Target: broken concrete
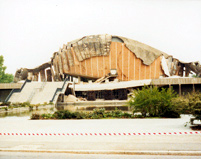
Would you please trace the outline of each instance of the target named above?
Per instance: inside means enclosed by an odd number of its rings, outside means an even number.
[[[79,99],[73,95],[69,94],[68,96],[64,96],[64,102],[68,102],[66,103],[71,102],[75,102],[79,101]]]
[[[166,77],[177,75],[186,77],[190,74],[196,74],[196,76],[201,77],[201,65],[197,62],[184,62],[180,61],[165,53],[150,46],[134,40],[119,36],[115,36],[105,34],[101,35],[94,35],[86,36],[77,40],[75,40],[63,45],[63,47],[59,49],[59,51],[54,53],[52,58],[50,62],[45,63],[33,69],[22,68],[16,71],[15,78],[15,82],[22,80],[28,79],[38,81],[38,75],[40,71],[40,79],[43,81],[60,81],[64,80],[67,76],[80,77],[84,78],[88,80],[96,80],[109,74],[111,69],[116,69],[118,74],[117,79],[121,81],[141,80],[148,79],[156,79],[161,76]],[[51,74],[45,71],[46,69],[51,69]],[[160,66],[158,63],[160,60]]]

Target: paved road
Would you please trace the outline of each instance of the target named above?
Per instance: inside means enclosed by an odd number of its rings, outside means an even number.
[[[22,159],[20,158],[27,159],[31,159],[35,158],[40,159],[40,158],[47,159],[80,159],[78,158],[85,159],[200,159],[201,157],[199,156],[176,156],[170,155],[172,156],[163,155],[157,156],[159,155],[115,155],[91,154],[74,154],[56,153],[33,153],[15,152],[0,152],[0,158],[3,159]]]
[[[33,135],[29,136],[0,136],[0,150],[5,150],[9,151],[13,150],[18,151],[18,150],[27,151],[42,151],[44,152],[53,151],[72,152],[77,153],[78,151],[90,153],[94,153],[98,152],[105,153],[129,153],[133,152],[138,154],[141,153],[146,152],[175,153],[188,153],[197,152],[201,153],[201,135],[192,134],[194,135],[157,135],[119,136],[80,136],[82,135],[74,136],[37,136]],[[183,126],[189,121],[189,116],[182,116],[182,119],[132,119],[86,120],[29,120],[26,118],[0,118],[0,132],[19,133],[90,133],[126,133],[133,132],[131,133],[174,132],[188,132],[193,131],[188,127]]]
[[[170,132],[189,131],[193,131],[188,127],[190,126],[185,127],[186,122],[190,122],[189,121],[190,116],[186,115],[181,118],[175,119],[107,119],[95,120],[97,119],[89,120],[29,120],[29,117],[12,117],[0,118],[0,131],[3,132],[41,132],[45,133],[50,132],[142,132]]]

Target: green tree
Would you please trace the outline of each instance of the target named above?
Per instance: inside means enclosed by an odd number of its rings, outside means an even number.
[[[5,66],[4,66],[3,62],[4,64],[4,59],[2,55],[0,55],[0,83],[9,83],[13,81],[13,75],[11,74],[5,73],[5,71],[7,67]]]
[[[142,116],[146,117],[148,115],[154,117],[179,117],[179,114],[176,109],[173,105],[171,100],[177,96],[175,92],[171,89],[168,89],[162,88],[160,91],[159,88],[150,86],[144,86],[142,89],[134,90],[128,103],[133,109],[135,114],[135,112],[141,112]]]
[[[196,93],[188,94],[189,102],[189,106],[193,115],[194,115],[196,119],[201,120],[201,93],[199,92],[194,92]]]

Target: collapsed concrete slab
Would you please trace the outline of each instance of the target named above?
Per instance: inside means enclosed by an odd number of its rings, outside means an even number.
[[[17,71],[15,75],[15,81],[23,80],[27,79],[35,81],[38,81],[38,76],[40,76],[41,81],[47,80],[48,81],[62,81],[68,76],[83,78],[89,80],[96,80],[100,78],[104,77],[111,73],[111,70],[116,70],[117,77],[116,78],[121,81],[141,80],[148,79],[157,79],[161,76],[166,77],[177,75],[183,77],[183,76],[188,77],[190,73],[194,73],[198,76],[201,76],[201,65],[197,62],[183,62],[177,59],[172,56],[165,53],[150,46],[134,40],[123,37],[104,34],[105,35],[96,35],[86,36],[77,40],[75,40],[63,45],[63,47],[59,49],[59,51],[54,53],[52,57],[50,62],[45,63],[33,69],[22,68]]]

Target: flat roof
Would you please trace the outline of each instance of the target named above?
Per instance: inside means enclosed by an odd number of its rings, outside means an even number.
[[[172,77],[165,77],[167,78],[153,79],[142,80],[124,81],[117,82],[101,83],[95,83],[79,84],[75,84],[75,91],[93,91],[106,90],[110,90],[121,89],[138,87],[146,85],[168,85],[193,84],[201,84],[201,78],[180,77],[176,77],[170,78]],[[73,84],[69,87],[73,88]]]
[[[154,85],[170,85],[185,84],[201,84],[201,78],[197,78],[185,77],[174,78],[168,77],[169,78],[154,79],[153,78],[151,84]]]
[[[23,83],[0,83],[0,89],[20,89],[22,87]]]

